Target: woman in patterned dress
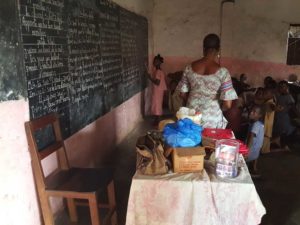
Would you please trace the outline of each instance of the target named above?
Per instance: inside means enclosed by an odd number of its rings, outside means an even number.
[[[180,90],[182,98],[186,101],[187,107],[195,109],[197,111],[202,113],[202,125],[206,128],[225,128],[227,124],[227,121],[223,115],[222,110],[224,111],[230,108],[232,103],[232,100],[237,99],[237,95],[232,85],[231,77],[227,69],[219,65],[216,61],[220,48],[220,38],[215,34],[208,34],[203,41],[203,49],[204,57],[191,63],[190,65],[186,66],[183,76],[177,88]]]

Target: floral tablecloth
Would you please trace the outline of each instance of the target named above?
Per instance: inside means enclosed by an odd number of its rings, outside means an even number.
[[[262,216],[267,212],[261,202],[244,161],[242,162],[239,174],[237,178],[228,180],[217,178],[214,174],[214,166],[212,162],[207,161],[205,164],[205,170],[201,173],[192,173],[182,174],[170,173],[165,175],[155,176],[146,176],[136,173],[133,178],[129,197],[127,213],[126,225],[255,225],[260,224]]]

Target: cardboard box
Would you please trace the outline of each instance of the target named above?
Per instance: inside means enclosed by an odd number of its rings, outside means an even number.
[[[191,172],[198,172],[202,171],[204,166],[205,148],[203,147],[192,147],[190,148],[173,148],[172,155],[174,172],[178,173]]]

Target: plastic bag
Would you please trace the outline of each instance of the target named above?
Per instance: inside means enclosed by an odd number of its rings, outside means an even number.
[[[194,123],[191,119],[186,118],[184,119],[178,120],[176,123],[168,124],[164,127],[163,134],[165,141],[169,146],[174,147],[193,147],[199,145],[201,142],[201,137],[202,127],[199,125]]]

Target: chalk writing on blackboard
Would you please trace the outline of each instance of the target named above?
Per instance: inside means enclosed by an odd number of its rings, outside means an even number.
[[[22,39],[24,51],[24,64],[27,81],[31,117],[36,118],[47,114],[51,112],[60,112],[60,116],[65,116],[62,120],[63,122],[63,134],[69,134],[68,113],[67,114],[70,97],[68,93],[70,85],[70,79],[67,64],[67,60],[65,52],[67,42],[65,32],[63,28],[63,1],[53,1],[41,0],[39,1],[21,1],[20,9],[21,29]]]
[[[52,112],[57,112],[60,116],[64,138],[69,136],[139,92],[145,87],[143,83],[145,69],[144,64],[148,56],[148,27],[146,19],[122,8],[113,2],[106,0],[20,0],[20,24],[24,61],[24,72],[26,76],[31,118],[37,118]]]

